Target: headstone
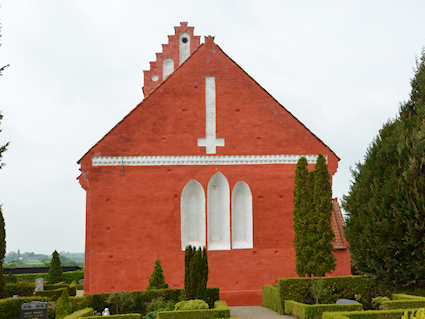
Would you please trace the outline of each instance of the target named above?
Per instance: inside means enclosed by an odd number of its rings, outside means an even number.
[[[84,285],[84,279],[81,279],[78,281],[78,285]]]
[[[38,278],[35,280],[35,284],[36,286],[35,291],[43,291],[44,289],[44,279],[42,278]]]
[[[360,303],[354,300],[346,299],[340,299],[336,301],[336,304],[339,305],[356,304],[360,304]]]
[[[21,314],[20,318],[23,319],[47,319],[47,302],[46,302],[33,301],[29,303],[25,303],[21,305]]]

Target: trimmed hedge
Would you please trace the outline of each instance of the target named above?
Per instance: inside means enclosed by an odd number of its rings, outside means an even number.
[[[112,315],[108,316],[108,318],[123,319],[140,319],[141,317],[141,315],[139,314],[119,314],[117,315]],[[99,319],[99,316],[88,316],[84,318],[91,319]]]
[[[392,300],[385,301],[381,301],[380,304],[380,309],[384,310],[401,309],[417,308],[421,308],[425,307],[425,297],[411,296],[412,295],[402,294],[393,294],[392,299]]]
[[[72,313],[72,314],[66,316],[62,319],[74,319],[84,317],[92,316],[94,311],[93,308],[85,308]]]
[[[318,277],[314,279],[321,279],[325,281],[327,290],[320,298],[320,302],[324,304],[330,304],[334,303],[339,299],[354,299],[362,303],[364,309],[368,309],[372,308],[371,301],[373,297],[378,295],[385,296],[390,296],[390,291],[382,290],[378,287],[375,287],[371,281],[365,276],[341,276],[337,277]],[[308,297],[312,298],[310,289],[312,282],[312,278],[283,278],[277,280],[277,286],[281,300],[293,300],[302,303],[306,303]]]
[[[17,295],[23,297],[23,296],[32,297],[35,289],[35,283],[25,282],[17,282],[15,283],[6,283],[6,293],[7,297],[13,297],[13,295]]]
[[[324,312],[322,315],[322,319],[400,319],[405,312],[407,312],[409,316],[415,311],[419,309],[398,309],[396,310],[373,310],[365,311],[343,312]]]
[[[67,284],[64,282],[59,282],[61,283],[51,284],[45,284],[44,287],[44,291],[51,290],[56,290],[62,288],[68,288],[68,284]]]
[[[157,313],[157,319],[183,319],[187,318],[200,319],[223,318],[230,318],[230,309],[225,301],[220,300],[215,302],[214,309],[189,310],[185,310],[163,311]]]
[[[49,298],[51,301],[56,301],[62,294],[63,290],[67,289],[65,288],[60,288],[58,289],[52,290],[36,291],[35,294],[36,296],[45,297]]]
[[[355,311],[362,311],[362,305],[360,304],[339,305],[333,304],[327,304],[309,305],[290,300],[285,300],[284,313],[287,314],[293,315],[298,318],[303,319],[321,319],[324,312],[332,312]]]
[[[20,318],[21,306],[23,303],[28,303],[34,301],[48,302],[49,300],[48,298],[42,297],[24,297],[20,298],[8,298],[0,299],[0,319],[18,319]]]
[[[175,303],[179,302],[179,298],[184,289],[159,289],[157,290],[141,291],[131,292],[135,298],[135,302],[131,305],[126,306],[121,309],[121,312],[128,313],[139,313],[145,316],[147,309],[145,304],[152,301],[155,298],[162,297],[164,301],[174,301]],[[73,312],[87,307],[91,307],[98,312],[102,312],[106,307],[110,309],[111,313],[115,313],[115,306],[108,304],[106,301],[111,293],[104,293],[100,294],[96,294],[79,297],[70,297],[71,309]],[[219,287],[211,287],[207,289],[207,294],[206,301],[209,305],[210,309],[214,307],[214,302],[219,300]]]
[[[83,279],[84,279],[84,269],[81,269],[81,270],[66,272],[63,273],[63,281],[68,284],[72,283],[73,281],[78,282],[78,280]],[[31,281],[35,283],[35,279],[39,278],[43,278],[45,282],[48,282],[49,278],[49,274],[47,273],[31,273],[29,274],[17,274],[13,276],[15,276],[21,281]]]
[[[262,291],[262,306],[270,309],[280,314],[284,314],[283,303],[283,302],[280,298],[278,288],[275,286],[263,286]]]

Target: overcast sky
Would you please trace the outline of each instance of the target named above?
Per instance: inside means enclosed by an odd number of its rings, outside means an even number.
[[[213,35],[217,44],[252,77],[337,154],[341,159],[333,184],[334,196],[340,198],[348,192],[351,178],[349,167],[363,159],[368,146],[386,121],[397,114],[399,103],[408,99],[415,60],[425,43],[425,1],[340,1],[230,0],[216,1],[122,1],[0,0],[0,20],[2,27],[0,65],[10,64],[0,79],[0,109],[4,117],[1,124],[0,145],[11,142],[3,160],[7,165],[0,172],[0,199],[6,224],[7,251],[26,251],[50,254],[54,251],[84,252],[85,234],[85,192],[76,180],[79,174],[78,159],[142,100],[143,73],[174,31],[181,21],[187,21],[203,41],[205,35]]]

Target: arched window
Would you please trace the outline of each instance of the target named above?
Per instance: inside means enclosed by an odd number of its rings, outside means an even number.
[[[168,57],[163,62],[163,80],[165,80],[169,74],[171,74],[174,70],[174,63],[172,59]]]
[[[218,172],[212,176],[208,184],[208,200],[207,204],[208,224],[208,250],[230,250],[230,197],[229,184],[224,175]]]
[[[187,245],[200,246],[205,246],[206,244],[205,206],[205,195],[204,190],[201,184],[195,180],[190,180],[185,186],[182,192],[181,199],[181,246],[183,251]]]
[[[250,189],[248,185],[244,182],[239,181],[235,186],[232,193],[232,249],[246,249],[253,248],[253,229],[252,198],[252,194]]]
[[[188,33],[187,32],[183,32],[180,34],[179,41],[179,65],[181,65],[190,55],[190,37]]]

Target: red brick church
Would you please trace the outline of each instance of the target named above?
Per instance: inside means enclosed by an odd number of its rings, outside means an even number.
[[[145,290],[156,260],[160,255],[166,281],[173,288],[184,288],[184,249],[187,244],[207,247],[209,264],[209,286],[220,286],[220,297],[231,305],[260,305],[262,285],[276,284],[276,278],[295,277],[295,252],[293,246],[293,192],[296,163],[301,156],[306,157],[312,170],[319,152],[327,157],[330,176],[335,175],[339,159],[334,152],[277,101],[224,52],[209,35],[201,45],[200,37],[193,34],[193,28],[183,22],[175,31],[144,75],[144,99],[79,160],[81,174],[78,181],[86,191],[86,233],[85,294],[91,294],[104,292]],[[349,253],[341,228],[343,222],[341,212],[336,208],[333,219],[337,264],[337,268],[333,275],[350,275]]]

